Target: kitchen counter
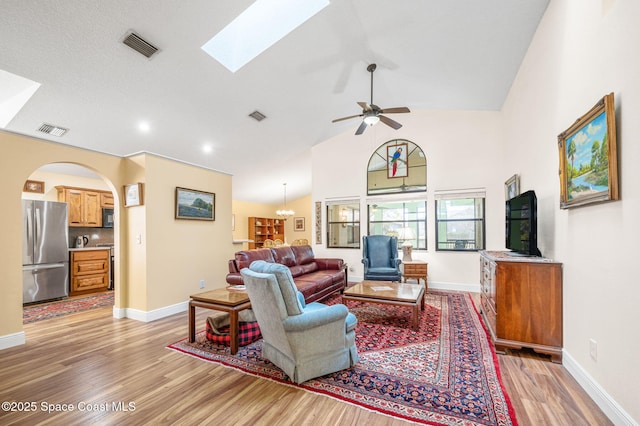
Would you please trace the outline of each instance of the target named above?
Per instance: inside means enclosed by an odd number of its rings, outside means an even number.
[[[111,250],[112,247],[108,246],[101,247],[95,246],[91,247],[75,248],[70,248],[67,250],[72,251],[80,251],[99,250]]]

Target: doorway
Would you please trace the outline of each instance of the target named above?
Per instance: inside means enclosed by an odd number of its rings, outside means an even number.
[[[37,305],[56,314],[67,310],[77,312],[82,310],[83,305],[100,307],[109,302],[113,307],[114,293],[118,285],[114,272],[114,255],[116,251],[114,231],[118,225],[114,222],[118,198],[109,182],[85,166],[71,163],[51,163],[37,169],[29,177],[22,194],[22,200],[38,200],[42,202],[67,202],[66,253],[66,267],[68,271],[66,278],[67,295],[53,298],[46,295],[34,296],[27,290],[27,285],[23,284],[23,300],[26,304],[23,310],[23,322],[27,316],[26,311]],[[41,290],[36,286],[30,292],[36,293]],[[53,317],[46,313],[42,319]],[[99,301],[89,302],[90,297]],[[23,236],[23,251],[26,244]]]

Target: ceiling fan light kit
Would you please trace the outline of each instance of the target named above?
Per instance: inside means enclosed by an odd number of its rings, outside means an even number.
[[[362,102],[356,102],[363,110],[361,114],[344,117],[332,120],[332,122],[336,122],[358,117],[363,117],[363,120],[354,135],[358,135],[362,134],[368,125],[372,126],[376,124],[380,121],[396,130],[397,130],[403,126],[399,123],[381,114],[400,113],[408,113],[411,111],[406,107],[400,107],[381,109],[373,103],[373,72],[377,69],[377,64],[371,64],[367,66],[367,70],[371,75],[371,92],[370,103]]]

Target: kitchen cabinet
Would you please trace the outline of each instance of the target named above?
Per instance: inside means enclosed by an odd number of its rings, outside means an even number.
[[[70,251],[70,267],[71,271],[70,280],[70,296],[103,291],[108,289],[110,281],[110,250],[106,249],[83,249]]]
[[[101,192],[100,195],[101,203],[101,207],[104,208],[113,208],[114,206],[114,198],[112,193],[108,192]]]
[[[90,189],[61,186],[56,186],[58,193],[58,201],[64,202],[68,203],[68,212],[69,226],[76,227],[102,227],[102,208],[113,208],[113,195],[109,192]]]

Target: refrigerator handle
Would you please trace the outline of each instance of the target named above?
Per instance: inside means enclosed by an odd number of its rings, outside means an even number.
[[[39,208],[35,208],[35,220],[34,237],[34,241],[36,245],[38,244],[38,240],[41,233],[40,234],[41,222],[41,213]]]
[[[31,238],[32,220],[32,215],[31,208],[27,208],[26,211],[27,212],[26,217],[26,236],[27,242],[30,242],[32,237]]]

